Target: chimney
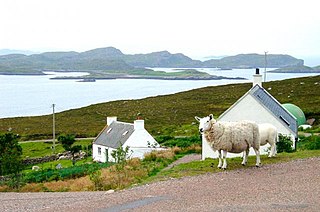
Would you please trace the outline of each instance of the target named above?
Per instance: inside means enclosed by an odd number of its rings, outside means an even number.
[[[253,76],[253,85],[254,87],[257,83],[261,88],[262,86],[262,76],[259,72],[259,68],[256,68],[256,72]]]
[[[144,120],[135,120],[134,123],[134,130],[139,130],[144,129]]]
[[[109,126],[113,121],[117,121],[117,117],[115,116],[111,116],[113,117],[107,117],[107,125]]]

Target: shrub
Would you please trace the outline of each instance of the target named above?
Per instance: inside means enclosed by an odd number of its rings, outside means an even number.
[[[298,143],[298,148],[303,150],[307,149],[305,150],[319,150],[320,148],[320,136],[310,135],[312,136],[306,137],[304,136],[300,137],[300,139]]]
[[[178,146],[176,147],[186,148],[191,146],[197,144],[201,145],[201,138],[198,136],[192,136],[190,137],[185,137],[173,138],[168,140],[163,143],[164,146],[171,147]]]
[[[278,153],[285,152],[289,152],[287,153],[293,152],[292,145],[293,144],[290,138],[290,137],[279,134],[279,140],[276,145],[277,145],[277,151]]]
[[[159,135],[161,136],[157,136],[156,139],[159,144],[161,144],[169,140],[171,140],[175,138],[173,136],[165,135]]]
[[[111,165],[110,163],[95,163],[93,164],[83,164],[79,166],[73,166],[68,168],[56,169],[46,169],[36,172],[31,172],[25,175],[24,180],[29,183],[34,182],[40,183],[41,182],[47,182],[56,180],[60,180],[76,178],[84,176],[92,173],[102,168],[107,167]]]
[[[103,184],[101,176],[101,171],[99,170],[96,171],[91,173],[89,176],[90,179],[94,185],[95,190],[102,190],[103,188]]]

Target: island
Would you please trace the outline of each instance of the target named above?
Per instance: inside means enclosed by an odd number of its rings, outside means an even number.
[[[253,69],[257,67],[264,67],[265,63],[265,59],[264,55],[254,54],[240,54],[233,56],[229,56],[219,59],[213,59],[205,61],[194,60],[181,53],[172,54],[167,51],[154,52],[145,54],[123,54],[120,50],[113,47],[108,47],[104,48],[99,48],[79,53],[74,51],[64,52],[48,52],[30,55],[18,54],[0,55],[0,74],[13,75],[43,75],[45,71],[85,72],[90,74],[87,76],[77,77],[76,79],[87,81],[89,79],[115,79],[119,78],[132,79],[153,79],[176,80],[206,80],[229,79],[244,79],[242,78],[231,78],[212,75],[196,70],[196,68],[217,68],[221,70],[229,70],[238,68],[245,69]],[[304,61],[293,57],[289,55],[274,55],[270,54],[268,57],[268,68],[281,68],[303,66]],[[156,67],[169,68],[176,68],[174,72],[170,73],[151,70]],[[59,77],[58,79],[71,79],[67,77]]]
[[[219,80],[223,79],[240,80],[244,80],[247,78],[235,77],[227,77],[221,76],[211,75],[205,72],[201,72],[193,69],[183,70],[175,72],[168,73],[163,71],[156,71],[149,69],[135,69],[137,70],[124,71],[126,70],[120,71],[89,71],[89,75],[73,77],[64,76],[60,77],[54,77],[50,79],[54,80],[58,80],[67,79],[78,80],[84,82],[88,82],[94,80],[100,80],[121,79],[145,79],[168,80]]]

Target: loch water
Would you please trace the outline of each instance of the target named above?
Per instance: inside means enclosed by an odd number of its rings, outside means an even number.
[[[153,96],[170,94],[208,86],[214,86],[235,83],[246,83],[251,81],[255,70],[251,69],[244,69],[222,70],[207,68],[202,68],[197,70],[220,76],[233,77],[240,77],[247,78],[247,80],[162,80],[140,79],[127,79],[97,80],[94,82],[79,82],[76,80],[52,80],[51,78],[58,76],[80,76],[86,74],[74,72],[70,73],[46,72],[47,75],[35,76],[0,75],[0,118],[27,116],[43,115],[52,113],[52,104],[55,104],[55,111],[58,112],[86,106],[93,104],[118,100],[138,99]],[[301,73],[297,74],[287,73],[267,73],[267,81],[272,81],[305,76],[316,75],[316,74]],[[164,68],[154,68],[154,70],[170,72],[177,71],[176,69]]]

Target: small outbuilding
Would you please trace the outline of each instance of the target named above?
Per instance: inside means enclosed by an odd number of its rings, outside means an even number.
[[[117,121],[117,117],[107,117],[107,124],[104,128],[99,134],[93,142],[93,160],[101,162],[113,162],[115,161],[111,154],[114,151],[120,147],[124,148],[129,147],[129,153],[127,158],[132,158],[136,157],[142,159],[145,153],[160,149],[160,146],[157,142],[147,131],[144,126],[144,120],[135,120],[133,124]]]
[[[262,75],[259,74],[259,69],[256,69],[256,73],[253,77],[253,87],[239,99],[217,119],[220,121],[234,121],[249,120],[254,121],[259,124],[264,123],[269,123],[273,125],[277,128],[278,132],[286,136],[290,136],[294,143],[294,149],[298,134],[298,119],[281,104],[269,93],[262,87]],[[208,157],[213,158],[218,157],[218,154],[214,152],[206,142],[202,142],[202,160]],[[259,149],[261,154],[266,154],[269,144],[268,144]],[[229,157],[239,156],[239,154],[234,154],[228,153]],[[251,149],[249,154],[255,154]]]

